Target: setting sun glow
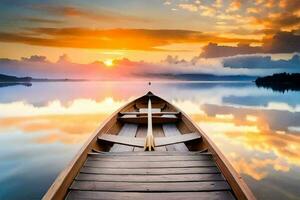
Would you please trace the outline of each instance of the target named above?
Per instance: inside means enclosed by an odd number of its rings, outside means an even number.
[[[104,64],[108,67],[112,67],[114,64],[114,60],[110,59],[106,60],[105,59]]]

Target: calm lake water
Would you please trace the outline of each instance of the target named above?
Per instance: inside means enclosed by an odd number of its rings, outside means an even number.
[[[40,199],[59,173],[73,157],[87,138],[105,118],[122,105],[131,100],[146,93],[150,89],[146,82],[121,82],[83,82],[69,83],[35,83],[30,87],[19,85],[0,88],[0,199]],[[220,83],[197,82],[157,83],[151,84],[151,89],[154,93],[163,97],[182,109],[193,118],[198,125],[209,135],[249,185],[258,199],[299,199],[300,193],[300,92],[290,92],[282,93],[257,87],[252,83]]]

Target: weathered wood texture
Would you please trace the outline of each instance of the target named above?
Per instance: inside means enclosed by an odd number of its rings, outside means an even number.
[[[174,136],[162,137],[155,138],[155,145],[159,147],[160,146],[173,145],[182,143],[199,139],[202,137],[197,133],[190,133],[188,134],[182,134]]]
[[[181,134],[177,128],[175,124],[164,124],[163,127],[164,133],[166,137],[172,136],[176,136],[181,135]],[[169,145],[166,147],[168,151],[181,151],[186,152],[184,151],[189,151],[185,144],[181,143],[179,144]]]
[[[154,123],[153,128],[153,132],[154,138],[162,137],[166,137],[165,136],[163,132],[162,127],[161,125],[155,125]],[[164,146],[158,147],[156,146],[155,149],[155,151],[166,151],[166,147]],[[156,142],[155,144],[156,145]]]
[[[90,154],[84,165],[70,187],[67,199],[138,199],[217,199],[227,199],[234,200],[234,196],[231,192],[231,188],[217,167],[211,155],[194,152],[141,152],[137,151],[123,153],[115,152]]]
[[[158,151],[154,151],[148,152],[143,151],[141,152],[108,152],[94,153],[90,153],[90,155],[101,155],[118,156],[125,156],[123,155],[132,156],[160,156],[164,155],[171,156],[176,156],[180,155],[184,156],[191,155],[211,155],[211,153],[202,153],[201,151],[187,152],[169,151],[162,152]]]
[[[136,116],[138,117],[130,116],[121,116],[123,117],[118,117],[118,120],[122,121],[120,122],[128,123],[145,124],[147,124],[148,120],[148,117],[146,116]],[[167,115],[169,116],[152,116],[152,123],[155,124],[173,123],[177,122],[180,119],[174,115],[172,116]]]
[[[88,200],[86,199],[95,200],[150,200],[157,199],[166,200],[164,199],[173,200],[197,200],[201,199],[206,200],[233,200],[235,199],[231,192],[227,191],[211,192],[176,192],[168,193],[170,192],[160,193],[154,193],[132,192],[110,192],[90,191],[71,191],[66,199],[71,200]]]
[[[198,182],[171,182],[167,183],[151,182],[145,183],[141,182],[137,183],[125,182],[110,182],[88,181],[79,181],[75,180],[69,189],[79,190],[98,191],[104,191],[127,192],[177,192],[182,191],[180,192],[214,191],[219,191],[230,190],[230,187],[226,181],[220,181]]]
[[[171,168],[190,167],[205,167],[216,166],[214,161],[179,161],[159,162],[161,161],[155,162],[126,162],[128,161],[120,162],[116,163],[116,162],[105,161],[105,162],[91,160],[87,160],[84,166],[92,167],[105,168],[126,168],[130,169],[137,168]]]
[[[108,174],[110,175],[96,174],[89,174],[81,173],[74,179],[82,181],[94,181],[109,182],[113,180],[115,182],[146,182],[144,183],[153,182],[196,182],[215,181],[224,181],[223,175],[219,174],[192,174],[170,175],[119,175],[114,175]]]
[[[116,135],[106,134],[103,134],[97,138],[101,141],[104,141],[114,143],[120,145],[122,145],[131,146],[132,148],[130,148],[131,152],[133,150],[133,147],[142,147],[144,146],[145,140],[144,138],[129,137],[125,136]],[[114,150],[113,148],[112,150]]]
[[[145,110],[146,112],[120,112],[119,115],[131,115],[142,116],[146,116],[147,114],[147,109]],[[179,112],[156,112],[154,111],[156,110],[152,111],[152,115],[160,116],[163,115],[178,115],[181,113]]]
[[[181,156],[182,155],[174,156],[163,155],[161,156],[126,156],[128,155],[120,156],[116,156],[98,155],[90,155],[88,159],[89,160],[109,161],[117,161],[115,162],[122,161],[134,161],[138,162],[153,161],[159,161],[163,162],[174,161],[195,161],[212,160],[212,156],[210,155],[198,155],[200,156],[195,155],[191,155]]]
[[[145,138],[147,134],[147,126],[145,125],[139,125],[139,127],[137,131],[136,137],[139,138]],[[144,148],[142,147],[134,147],[134,150],[132,151],[138,151],[143,152],[144,150]]]
[[[81,172],[80,170],[81,173],[94,174],[105,174],[126,175],[158,175],[179,174],[209,174],[220,173],[219,169],[216,167],[204,167],[184,168],[158,168],[130,169],[107,168],[102,168],[86,167],[82,167]]]
[[[119,133],[120,136],[133,137],[135,137],[137,130],[138,126],[135,124],[131,124],[125,123],[122,128],[120,132]],[[133,147],[125,145],[118,144],[114,144],[111,148],[110,151],[113,152],[118,152],[133,151]]]
[[[102,135],[98,137],[99,140],[113,143],[121,145],[125,145],[135,147],[140,147],[140,148],[144,147],[145,142],[147,138],[134,137],[119,135],[106,134],[102,134]],[[160,150],[160,148],[159,147],[176,144],[182,143],[199,139],[202,137],[197,133],[190,133],[188,134],[178,135],[174,136],[164,137],[157,137],[153,138],[155,141],[155,149]],[[151,133],[152,137],[154,136]],[[133,148],[131,149],[130,147],[131,151]]]

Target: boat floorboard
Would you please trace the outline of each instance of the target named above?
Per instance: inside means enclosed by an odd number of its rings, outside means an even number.
[[[140,199],[203,199],[208,200],[213,199],[230,200],[235,198],[229,185],[217,167],[211,155],[209,154],[197,152],[170,152],[166,151],[154,152],[148,152],[135,151],[123,153],[116,152],[94,153],[89,155],[85,163],[71,185],[66,199],[70,200],[75,199]]]
[[[135,137],[138,127],[139,126],[135,124],[131,124],[125,123],[119,133],[120,136],[125,136],[130,138],[131,137]],[[114,144],[111,148],[110,151],[113,152],[120,152],[133,151],[133,147],[125,145],[118,144]]]

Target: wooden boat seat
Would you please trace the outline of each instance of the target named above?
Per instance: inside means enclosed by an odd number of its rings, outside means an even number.
[[[126,116],[122,116],[118,117],[118,120],[125,123],[145,124],[147,124],[148,120],[148,117],[146,116],[140,116],[124,115]],[[175,115],[169,115],[165,116],[152,116],[152,123],[155,124],[171,123],[175,123],[180,119]]]
[[[143,149],[145,142],[145,138],[136,138],[138,137],[132,138],[124,136],[107,134],[103,134],[97,138],[99,139],[99,140],[118,144],[122,145],[126,145],[136,147],[142,147]],[[201,137],[198,133],[190,133],[188,134],[184,134],[175,136],[163,137],[156,137],[155,140],[155,147],[157,147],[182,143],[198,139],[202,138]]]
[[[159,108],[153,108],[151,109],[151,113],[157,112],[156,113],[162,112],[161,111],[161,109]],[[141,113],[148,113],[148,108],[140,108],[139,111]]]
[[[120,111],[119,116],[125,116],[123,115],[130,116],[147,116],[147,113],[143,112],[121,112]],[[169,115],[174,115],[178,116],[182,113],[180,112],[152,112],[152,116],[156,116]]]
[[[157,109],[164,110],[162,109],[166,108],[167,104],[165,103],[155,103],[155,101],[152,105],[152,109]],[[134,106],[134,108],[138,109],[142,109],[147,108],[147,102],[137,102]]]

